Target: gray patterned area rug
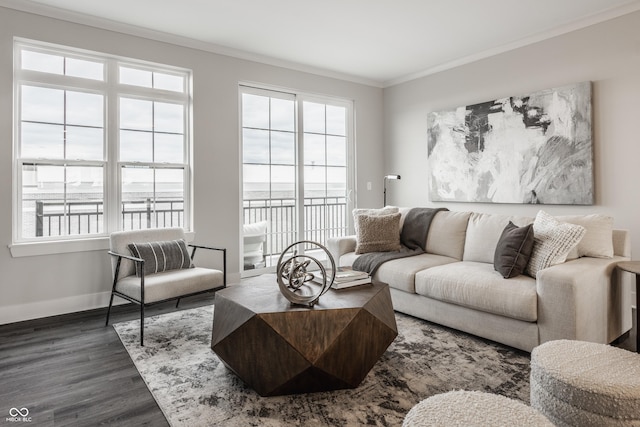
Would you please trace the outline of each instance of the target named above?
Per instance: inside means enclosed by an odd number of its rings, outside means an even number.
[[[139,320],[120,323],[113,326],[171,426],[352,426],[359,425],[382,426],[400,426],[404,417],[413,405],[432,395],[453,390],[477,390],[495,393],[529,403],[529,354],[521,352],[397,313],[398,336],[358,388],[289,396],[261,397],[226,368],[210,348],[213,306],[194,309],[175,312],[145,319],[145,347],[139,347]]]

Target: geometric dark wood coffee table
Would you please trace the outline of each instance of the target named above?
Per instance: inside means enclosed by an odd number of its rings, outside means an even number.
[[[211,347],[225,365],[262,396],[305,393],[357,387],[397,335],[397,327],[388,285],[380,283],[339,290],[329,290],[313,308],[292,305],[280,292],[274,275],[265,275],[243,281],[240,285],[231,286],[216,293]]]

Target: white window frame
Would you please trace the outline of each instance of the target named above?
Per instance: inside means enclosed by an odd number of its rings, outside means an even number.
[[[108,246],[108,235],[112,232],[122,229],[122,217],[121,213],[122,199],[121,170],[125,166],[164,168],[184,168],[183,190],[184,198],[183,228],[191,236],[192,212],[192,118],[192,70],[78,49],[14,37],[13,123],[12,224],[13,228],[11,250],[13,256],[22,256],[104,249]],[[63,90],[75,90],[103,94],[104,155],[102,160],[31,159],[21,157],[21,103],[20,94],[22,85],[50,87]],[[22,237],[22,165],[30,163],[60,165],[103,166],[103,229],[100,233],[38,237]],[[119,162],[119,101],[120,97],[142,99],[160,102],[178,103],[184,106],[184,124],[183,163]],[[21,69],[21,51],[25,50],[61,55],[65,57],[96,61],[104,64],[104,81]],[[119,83],[119,66],[184,77],[183,92],[149,88]]]
[[[354,112],[355,106],[353,101],[342,98],[338,98],[318,95],[313,95],[302,92],[296,94],[297,98],[297,119],[299,124],[304,123],[304,111],[303,102],[309,102],[333,106],[344,107],[346,110],[346,125],[345,134],[347,145],[346,170],[347,174],[346,179],[347,188],[349,189],[346,195],[347,207],[347,212],[351,212],[355,206],[357,206],[355,198],[356,172],[356,161],[355,148],[356,146],[354,128]],[[304,135],[305,131],[302,125],[297,127],[297,138],[301,141],[299,144],[298,162],[299,168],[298,179],[302,180],[304,175],[303,171],[304,167],[304,147],[305,139]],[[353,216],[348,214],[346,218],[348,229],[353,231]],[[304,193],[303,189],[299,189],[299,197],[304,201]],[[301,228],[299,237],[304,239],[304,233]]]
[[[302,184],[304,180],[304,124],[303,105],[304,101],[343,107],[347,110],[345,135],[347,142],[347,151],[346,166],[347,172],[346,183],[348,190],[346,197],[348,213],[356,206],[355,194],[356,168],[355,113],[355,104],[353,100],[325,95],[312,94],[306,92],[247,82],[240,82],[238,88],[239,112],[239,168],[240,172],[239,205],[239,239],[240,243],[239,257],[241,264],[241,277],[248,277],[276,270],[274,266],[252,270],[246,270],[242,269],[243,249],[243,203],[244,199],[243,190],[244,184],[243,167],[244,163],[243,154],[242,94],[245,93],[284,99],[290,99],[294,100],[296,151],[296,175],[297,223],[297,240],[304,240],[304,188]],[[346,215],[347,227],[349,231],[353,231],[353,219],[351,215]]]

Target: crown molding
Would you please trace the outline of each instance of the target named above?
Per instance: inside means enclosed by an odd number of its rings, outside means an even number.
[[[637,0],[633,2],[616,8],[610,9],[587,16],[554,29],[523,38],[517,41],[451,61],[414,73],[403,76],[396,79],[391,79],[383,82],[383,89],[424,77],[474,62],[536,43],[591,26],[626,15],[640,10],[640,0]]]
[[[0,7],[6,8],[83,25],[176,45],[234,58],[307,73],[379,88],[383,88],[383,82],[375,80],[291,61],[276,58],[247,51],[227,47],[190,38],[123,23],[107,19],[58,8],[26,0],[0,0]]]
[[[380,81],[290,61],[201,41],[190,38],[167,33],[58,8],[34,2],[30,0],[0,0],[0,6],[24,12],[144,38],[239,59],[341,80],[379,88],[387,88],[494,56],[600,23],[640,10],[640,0],[637,0],[622,6],[589,15],[552,30],[541,32],[504,45],[460,58],[396,78],[384,81]]]

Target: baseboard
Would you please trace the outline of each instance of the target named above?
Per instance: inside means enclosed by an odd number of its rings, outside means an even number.
[[[0,305],[0,325],[46,317],[59,315],[100,308],[104,308],[108,306],[111,291],[92,294],[88,294],[22,304],[3,306]],[[232,273],[227,276],[227,284],[235,284],[240,282],[240,273]],[[114,298],[114,305],[124,304],[129,302],[120,298]]]
[[[52,316],[65,314],[93,309],[107,307],[108,305],[111,292],[102,292],[98,293],[82,295],[51,300],[41,301],[23,304],[4,306],[0,306],[0,325]],[[114,305],[124,304],[129,302],[118,298],[114,298]]]

